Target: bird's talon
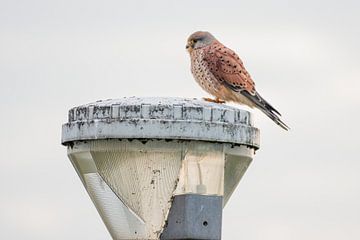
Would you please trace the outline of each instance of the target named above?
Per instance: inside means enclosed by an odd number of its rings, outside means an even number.
[[[211,98],[203,98],[203,100],[210,102],[223,104],[224,102],[225,104],[225,101],[218,98],[213,99]]]
[[[214,99],[208,98],[203,98],[204,101],[213,102],[214,102]]]
[[[215,99],[216,103],[218,103],[222,104],[227,103],[225,101],[217,98]]]

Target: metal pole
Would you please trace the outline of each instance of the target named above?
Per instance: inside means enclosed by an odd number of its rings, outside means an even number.
[[[252,160],[255,150],[259,148],[259,131],[252,125],[252,117],[249,112],[225,105],[206,102],[201,100],[174,98],[139,98],[133,97],[114,100],[100,101],[76,107],[69,111],[69,120],[62,127],[62,144],[67,146],[69,157],[111,235],[115,239],[221,239],[222,210]]]

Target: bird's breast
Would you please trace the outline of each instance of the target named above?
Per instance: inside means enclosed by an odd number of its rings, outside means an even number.
[[[202,49],[198,49],[200,50],[196,50],[192,51],[190,55],[191,59],[191,71],[197,83],[207,92],[216,97],[218,97],[218,93],[220,86],[219,82],[217,80],[213,74],[210,70],[208,63],[204,60],[204,55],[205,55]]]

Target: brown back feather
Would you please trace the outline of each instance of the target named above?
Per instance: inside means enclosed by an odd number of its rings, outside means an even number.
[[[205,48],[204,51],[204,60],[208,65],[210,70],[215,77],[226,86],[230,88],[234,91],[239,92],[244,90],[254,95],[256,91],[255,88],[255,84],[251,77],[245,68],[242,61],[236,53],[230,49],[227,48],[220,43],[216,42]]]

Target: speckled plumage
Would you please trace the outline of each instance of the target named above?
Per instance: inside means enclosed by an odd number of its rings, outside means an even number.
[[[227,101],[232,101],[241,104],[245,104],[252,108],[255,107],[261,110],[277,124],[286,130],[289,129],[287,125],[280,120],[281,114],[259,95],[255,88],[255,84],[250,75],[245,68],[243,63],[237,54],[223,45],[208,32],[195,32],[189,37],[187,47],[191,60],[191,71],[195,79],[205,91],[216,97],[216,102]]]

